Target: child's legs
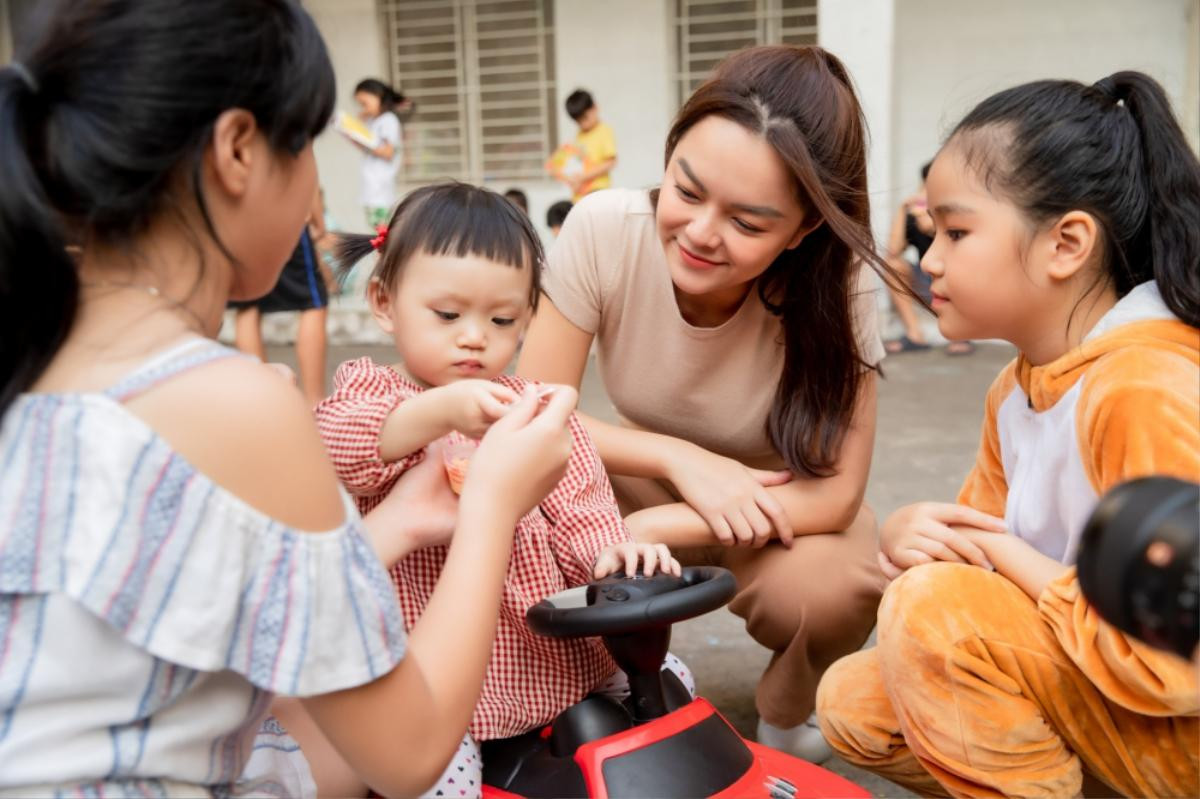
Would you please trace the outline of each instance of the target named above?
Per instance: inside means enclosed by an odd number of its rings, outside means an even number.
[[[923,343],[925,338],[916,313],[912,299],[907,295],[894,289],[890,284],[885,284],[893,305],[909,339],[917,343]]]
[[[918,761],[906,744],[885,689],[877,649],[872,648],[851,654],[834,663],[825,673],[819,685],[816,700],[821,731],[833,750],[846,761],[862,768],[867,769],[923,795],[947,795],[944,789]]]
[[[301,388],[310,405],[315,405],[325,398],[326,335],[327,307],[310,309],[300,312],[296,346]]]
[[[432,799],[436,797],[452,797],[456,799],[476,799],[482,795],[482,764],[479,744],[467,733],[455,752],[451,761],[434,786],[422,795],[424,799]]]
[[[257,307],[246,307],[238,309],[235,313],[235,347],[240,351],[254,356],[265,362],[265,351],[261,331],[261,313]]]
[[[623,699],[629,695],[629,685],[626,673],[619,669],[594,688],[592,692],[619,699]],[[662,671],[670,672],[678,677],[693,698],[696,694],[694,677],[687,666],[679,659],[668,651],[664,660]]]
[[[892,583],[879,611],[879,656],[883,681],[907,743],[928,770],[955,796],[1075,796],[1081,791],[1082,762],[1100,778],[1127,795],[1197,795],[1197,718],[1150,718],[1113,706],[1066,656],[1032,600],[1005,577],[970,566],[940,563],[914,568]]]

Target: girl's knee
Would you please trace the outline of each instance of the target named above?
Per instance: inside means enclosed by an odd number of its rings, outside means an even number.
[[[860,761],[884,756],[889,753],[896,726],[890,703],[884,688],[877,653],[873,648],[857,652],[842,658],[829,667],[820,682],[816,696],[816,711],[821,732],[833,748],[845,757]]]
[[[908,569],[885,589],[878,611],[879,638],[902,637],[943,627],[949,617],[961,615],[968,612],[975,598],[980,594],[981,580],[1001,578],[978,567],[954,563],[938,562]]]

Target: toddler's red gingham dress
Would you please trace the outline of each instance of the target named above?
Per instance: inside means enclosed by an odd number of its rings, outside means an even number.
[[[630,540],[595,445],[575,415],[569,421],[573,444],[566,474],[545,500],[518,523],[501,604],[497,634],[480,700],[468,731],[477,741],[509,737],[550,722],[555,715],[576,702],[617,669],[598,639],[555,640],[532,634],[523,618],[527,608],[553,593],[589,582],[594,561],[602,548]],[[334,378],[334,393],[315,409],[319,429],[341,479],[364,514],[380,502],[401,475],[424,457],[424,448],[392,464],[381,461],[378,443],[383,422],[398,404],[424,390],[392,369],[364,358],[341,365]],[[444,563],[447,547],[439,546],[413,552],[391,569],[406,624],[410,631],[427,604]],[[520,393],[527,382],[515,376],[501,376],[494,380]]]

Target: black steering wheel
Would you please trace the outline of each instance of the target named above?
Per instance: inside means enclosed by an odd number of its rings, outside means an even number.
[[[706,567],[684,567],[681,577],[661,573],[648,577],[640,575],[634,577],[610,576],[587,585],[561,592],[545,599],[528,609],[526,619],[531,631],[549,637],[578,637],[622,635],[666,627],[676,622],[695,617],[724,606],[735,594],[738,588],[733,576],[726,568]]]

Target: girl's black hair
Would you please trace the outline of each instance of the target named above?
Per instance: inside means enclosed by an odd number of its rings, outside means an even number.
[[[1190,325],[1200,326],[1200,161],[1189,147],[1161,86],[1149,76],[1135,71],[1121,71],[1088,86],[1073,81],[1051,80],[1032,82],[993,95],[974,108],[953,131],[948,144],[961,145],[969,163],[987,185],[1015,203],[1037,225],[1049,222],[1074,209],[1093,215],[1102,232],[1103,269],[1098,286],[1110,281],[1119,298],[1139,284],[1153,279],[1171,311]]]
[[[203,153],[218,115],[232,107],[250,111],[274,150],[295,155],[324,127],[334,107],[335,87],[331,64],[315,24],[294,0],[66,0],[41,4],[14,55],[16,66],[0,69],[0,162],[5,165],[0,194],[0,414],[40,376],[71,329],[78,308],[79,282],[68,246],[127,248],[159,215],[195,202],[209,235],[220,245],[205,203],[200,180]],[[183,185],[188,196],[177,196],[176,185]]]
[[[541,273],[544,257],[541,241],[527,216],[503,196],[487,189],[458,182],[448,182],[427,186],[413,191],[396,207],[387,226],[385,243],[371,275],[386,292],[392,290],[400,278],[404,267],[413,255],[423,252],[433,255],[478,256],[517,268],[531,270],[530,307],[536,310],[541,288]],[[355,264],[374,250],[379,235],[338,234],[335,250],[339,273],[344,277]]]
[[[355,86],[354,93],[357,94],[361,92],[373,95],[379,99],[383,111],[395,112],[408,99],[403,93],[396,90],[384,82],[374,78],[368,78],[361,81]]]

